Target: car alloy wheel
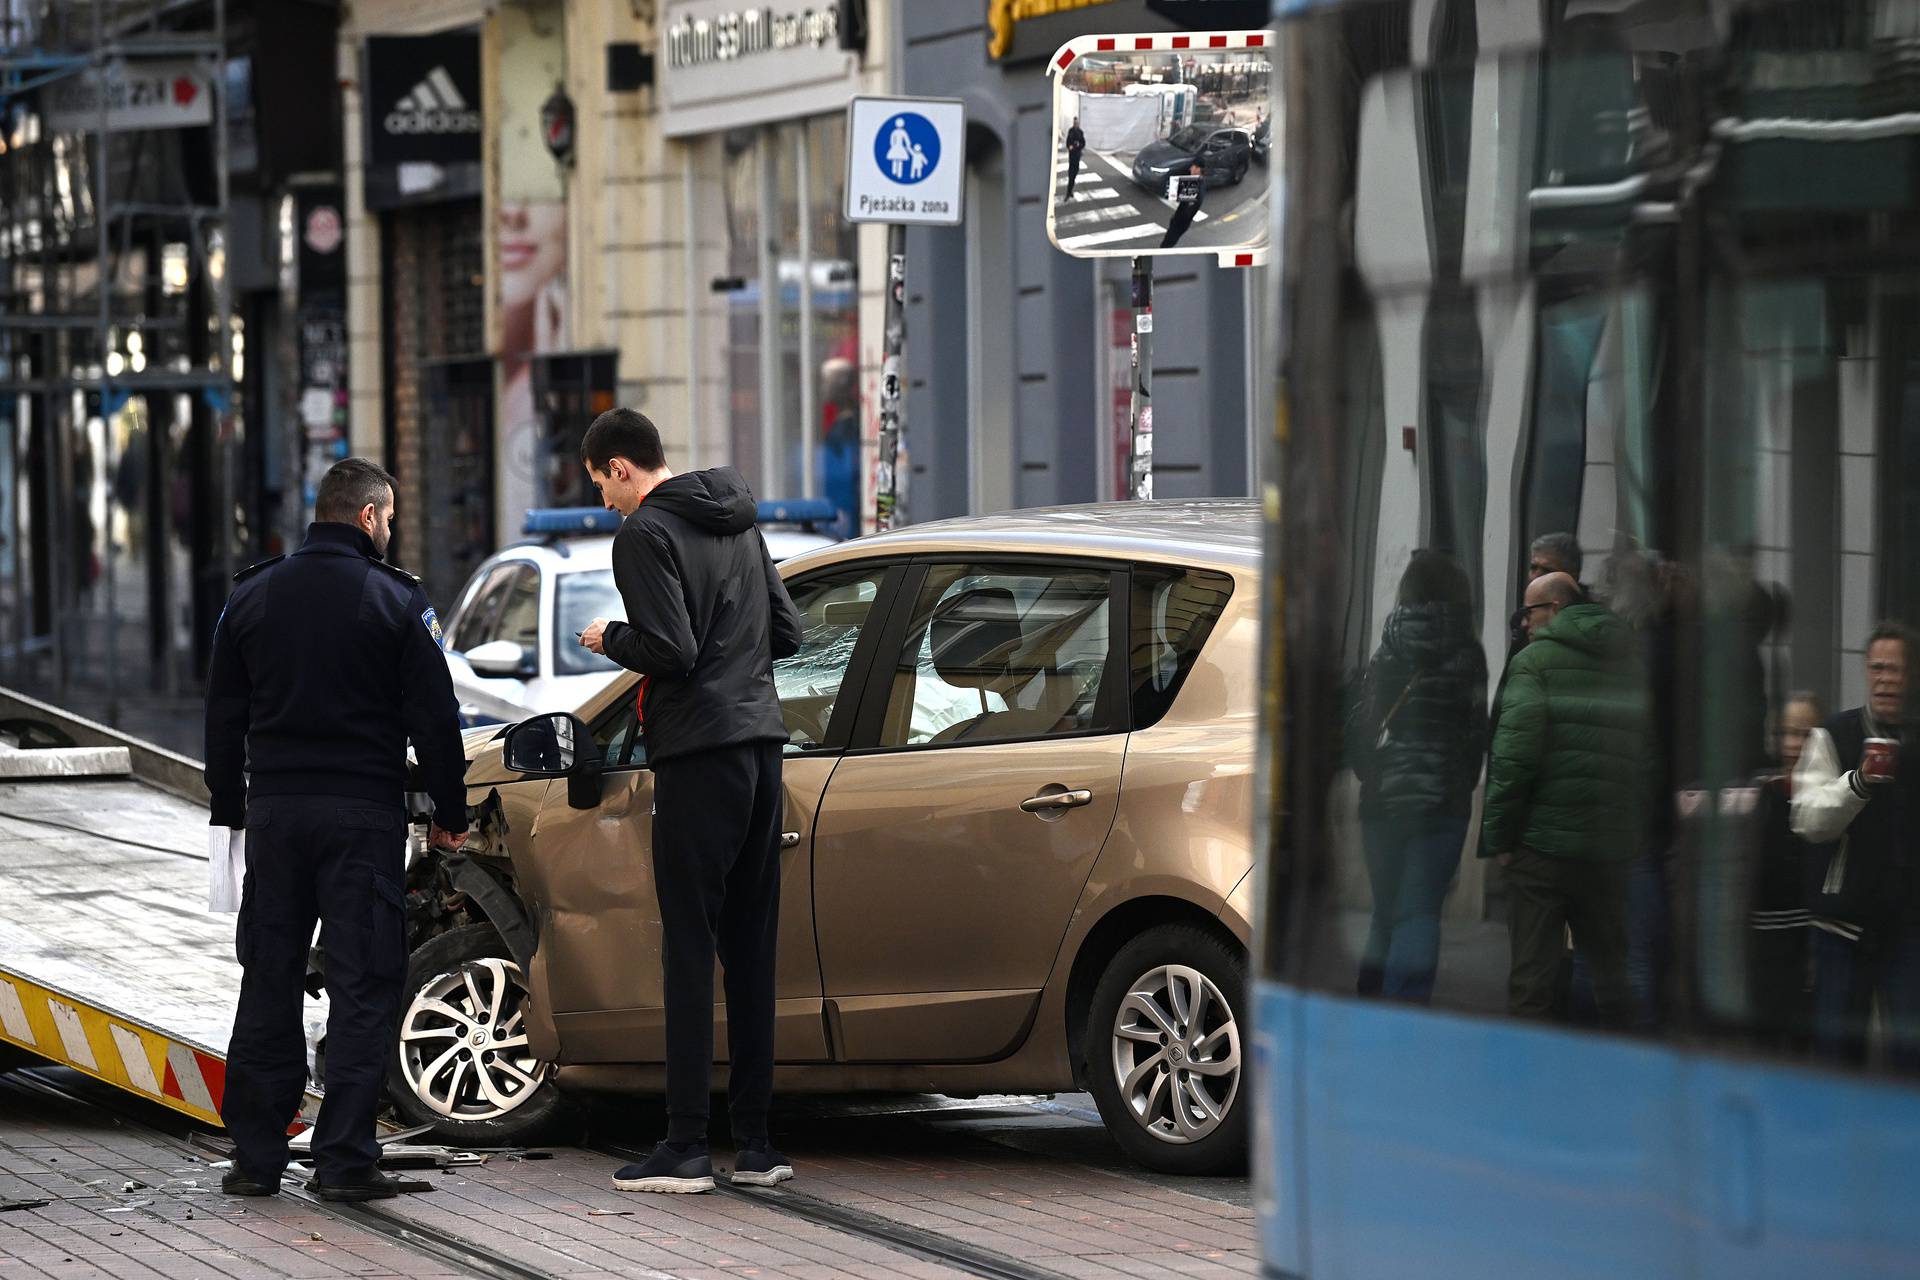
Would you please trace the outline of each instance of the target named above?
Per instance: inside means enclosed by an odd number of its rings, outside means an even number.
[[[531,1055],[523,1019],[527,994],[519,966],[510,959],[483,957],[465,961],[431,979],[418,990],[402,1018],[399,1049],[405,1085],[420,1102],[435,1113],[462,1121],[497,1119],[516,1110],[536,1095],[553,1068]]]
[[[1149,970],[1132,983],[1115,1016],[1112,1031],[1112,1066],[1122,1099],[1138,1125],[1163,1143],[1182,1144],[1196,1143],[1213,1133],[1233,1109],[1242,1077],[1239,1033],[1233,1009],[1216,984],[1196,968],[1169,963]]]

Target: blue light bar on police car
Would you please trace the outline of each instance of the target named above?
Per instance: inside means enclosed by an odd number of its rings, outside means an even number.
[[[839,510],[831,500],[823,498],[804,499],[761,500],[757,505],[758,521],[763,524],[795,524],[832,523],[838,518]]]
[[[623,518],[618,512],[601,508],[582,507],[574,508],[528,509],[522,531],[527,535],[612,534],[617,530]]]

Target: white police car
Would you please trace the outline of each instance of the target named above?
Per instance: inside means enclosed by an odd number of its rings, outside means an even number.
[[[584,649],[575,638],[594,618],[625,619],[624,607],[613,580],[610,551],[621,515],[603,508],[530,510],[524,530],[530,540],[507,547],[479,565],[443,625],[443,641],[458,700],[462,727],[515,722],[538,712],[571,711],[593,696],[619,669],[612,661]],[[813,530],[837,517],[833,503],[824,500],[762,501],[758,518],[775,562],[837,540]]]

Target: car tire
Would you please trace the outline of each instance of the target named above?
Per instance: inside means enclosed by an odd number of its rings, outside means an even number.
[[[436,1139],[453,1146],[521,1146],[568,1128],[574,1112],[553,1082],[553,1067],[528,1055],[523,1021],[528,993],[521,972],[497,931],[487,925],[468,925],[434,936],[412,953],[400,1002],[400,1031],[388,1074],[388,1094],[406,1126],[431,1125]],[[504,1038],[506,1049],[519,1048],[519,1054],[498,1059],[492,1043]],[[486,1037],[478,1046],[470,1043],[475,1035]]]
[[[1236,186],[1244,180],[1250,168],[1250,159],[1243,159],[1235,170],[1233,182]]]
[[[1190,1176],[1236,1172],[1245,1167],[1251,1096],[1246,1084],[1242,1045],[1248,986],[1246,957],[1240,948],[1213,933],[1194,925],[1170,924],[1150,928],[1122,947],[1109,963],[1093,994],[1082,1045],[1090,1089],[1107,1127],[1126,1154],[1144,1166],[1163,1173]],[[1197,1022],[1189,1021],[1201,996]]]

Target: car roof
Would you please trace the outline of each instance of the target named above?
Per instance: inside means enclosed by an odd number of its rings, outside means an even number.
[[[806,558],[809,564],[888,552],[912,553],[975,549],[1080,553],[1109,557],[1202,564],[1248,570],[1258,567],[1262,540],[1261,507],[1254,499],[1212,499],[1204,500],[1133,502],[1038,508],[918,524],[840,544]]]
[[[613,537],[609,536],[574,536],[546,539],[534,539],[509,545],[490,557],[475,574],[489,570],[499,563],[515,559],[529,561],[553,573],[610,569]],[[837,540],[827,536],[776,526],[761,528],[773,558],[777,561],[822,547],[834,545]]]

